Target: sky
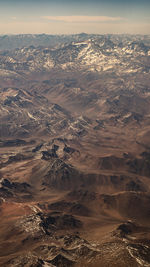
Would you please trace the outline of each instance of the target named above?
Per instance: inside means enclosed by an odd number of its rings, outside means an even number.
[[[39,34],[43,33],[50,34],[74,34],[83,32],[88,33],[107,34],[105,33],[122,34],[150,34],[150,0],[0,0],[0,34]]]

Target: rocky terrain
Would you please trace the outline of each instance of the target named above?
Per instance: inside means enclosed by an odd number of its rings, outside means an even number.
[[[0,41],[0,212],[1,216],[0,227],[0,266],[37,266],[62,267],[79,266],[103,267],[150,266],[150,158],[150,36],[106,35],[92,35],[80,34],[68,36],[31,35],[1,36]]]

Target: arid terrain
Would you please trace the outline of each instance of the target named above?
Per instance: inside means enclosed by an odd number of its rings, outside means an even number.
[[[92,35],[81,34],[66,36],[30,35],[0,36],[0,211],[0,266],[24,267],[71,267],[127,267],[150,266],[150,36],[134,35]]]

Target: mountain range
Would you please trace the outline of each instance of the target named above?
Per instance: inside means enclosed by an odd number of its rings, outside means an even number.
[[[149,207],[150,203],[150,142],[149,138],[150,128],[150,36],[143,35],[91,35],[82,33],[77,35],[52,36],[48,35],[12,35],[0,36],[0,211],[1,215],[0,230],[0,266],[56,266],[78,266],[105,267],[110,266],[127,267],[150,266],[150,229],[149,225],[150,219]]]

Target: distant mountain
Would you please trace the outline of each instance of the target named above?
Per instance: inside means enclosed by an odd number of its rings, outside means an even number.
[[[124,42],[128,40],[128,41],[132,41],[133,39],[136,43],[137,39],[139,41],[144,41],[145,44],[150,44],[150,36],[134,35],[101,35],[93,34],[79,33],[81,34],[67,35],[58,35],[38,34],[29,34],[9,35],[0,35],[0,50],[12,50],[17,48],[21,48],[29,46],[33,46],[38,47],[38,46],[49,47],[55,47],[59,45],[71,42],[85,41],[85,40],[93,38],[101,39],[103,40],[109,38],[109,39],[118,43],[122,41]]]
[[[0,75],[11,76],[13,71],[17,72],[17,74],[35,71],[48,71],[52,69],[74,70],[78,69],[92,71],[96,71],[101,72],[114,69],[119,73],[121,72],[128,73],[149,71],[149,62],[147,56],[150,56],[150,46],[144,44],[144,40],[140,41],[137,37],[135,42],[135,37],[130,41],[131,37],[126,39],[123,43],[118,42],[118,38],[115,41],[115,37],[111,38],[108,36],[90,36],[86,35],[68,36],[63,37],[59,36],[53,37],[43,35],[49,40],[54,38],[58,45],[54,47],[54,45],[49,45],[50,43],[44,41],[42,47],[38,45],[38,41],[36,42],[36,46],[30,46],[16,49],[13,51],[2,51],[0,54],[0,63],[1,67],[0,71]],[[22,38],[29,44],[28,37],[33,40],[41,37],[43,41],[43,36],[24,36],[23,34]],[[15,38],[20,40],[20,36],[9,38]],[[5,41],[9,44],[9,40]]]

